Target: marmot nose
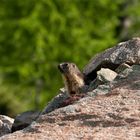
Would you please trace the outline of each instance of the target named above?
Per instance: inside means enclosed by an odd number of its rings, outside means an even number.
[[[68,63],[62,63],[58,65],[58,69],[62,72],[63,72],[67,69],[68,65]]]
[[[62,66],[65,70],[68,66],[68,63],[63,63]]]

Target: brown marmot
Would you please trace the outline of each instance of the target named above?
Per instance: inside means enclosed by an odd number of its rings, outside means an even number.
[[[83,88],[85,84],[84,80],[84,76],[83,74],[74,63],[66,62],[59,64],[58,67],[61,73],[64,80],[65,87],[67,91],[70,96],[75,96],[76,94],[80,94],[81,92],[82,86]]]

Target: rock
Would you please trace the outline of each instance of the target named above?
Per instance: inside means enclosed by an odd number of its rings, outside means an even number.
[[[0,138],[0,140],[32,140],[36,139],[43,140],[52,140],[73,139],[71,140],[89,139],[100,140],[98,139],[108,140],[117,139],[124,140],[122,139],[139,140],[140,138],[140,64],[140,39],[138,38],[133,39],[117,45],[117,46],[110,49],[97,56],[93,61],[88,64],[84,70],[85,74],[91,81],[88,86],[89,87],[83,90],[88,90],[86,96],[70,105],[63,107],[62,106],[63,101],[67,100],[68,96],[65,90],[62,89],[59,95],[54,98],[47,106],[37,120],[31,123],[31,125],[23,129],[24,130],[17,131],[12,134],[5,135]],[[99,84],[95,87],[96,78],[98,78],[103,82],[101,85]],[[107,78],[111,71],[113,73],[111,78]],[[103,67],[109,68],[104,71],[109,73],[104,73]],[[118,73],[113,72],[110,70],[116,70]],[[97,74],[101,76],[97,76]]]
[[[92,90],[92,91],[86,93],[90,96],[92,96],[103,95],[107,94],[111,91],[111,87],[109,83],[107,84],[99,85],[97,88]],[[89,88],[92,89],[92,87]]]
[[[117,75],[117,73],[109,69],[105,68],[101,68],[101,70],[97,71],[97,76],[95,80],[94,80],[90,83],[88,91],[89,90],[90,91],[96,88],[100,85],[113,81]]]
[[[131,68],[130,67],[128,64],[124,63],[123,62],[120,66],[119,65],[117,69],[115,69],[115,72],[119,73],[123,71],[127,68]]]
[[[11,132],[11,128],[14,121],[14,119],[4,115],[0,115],[0,136],[2,136]]]
[[[48,114],[40,115],[38,119],[28,127],[20,131],[16,131],[15,133],[7,135],[1,137],[0,140],[28,140],[28,139],[32,140],[36,139],[43,140],[53,140],[72,139],[77,140],[84,139],[82,140],[88,139],[92,139],[97,140],[101,139],[106,140],[118,139],[123,140],[123,139],[138,140],[140,139],[140,65],[132,65],[131,67],[126,69],[122,72],[112,81],[103,85],[98,86],[98,88],[91,91],[92,95],[96,94],[96,96],[92,96],[88,95],[80,100],[71,105],[62,108],[56,109]],[[104,88],[109,89],[105,91]],[[100,86],[100,90],[96,91],[98,90]]]
[[[84,89],[81,89],[81,92],[85,92],[89,90],[90,92],[93,88],[94,90],[98,85],[108,82],[112,81],[115,77],[116,77],[117,73],[111,70],[107,69],[103,69],[105,68],[101,69],[98,73],[98,77],[97,75],[96,81],[92,82],[89,89],[89,86],[85,85],[86,86],[82,88]],[[63,102],[69,97],[64,88],[62,88],[61,87],[60,92],[56,97],[51,100],[53,101],[50,101],[43,111],[42,114],[45,114],[55,110],[56,109],[62,107]]]
[[[60,91],[60,93],[50,101],[42,112],[42,114],[45,114],[55,110],[55,109],[60,108],[62,103],[69,97],[64,88],[61,88]]]
[[[36,120],[41,112],[37,111],[26,111],[28,112],[24,112],[16,116],[16,117],[12,126],[12,130],[11,128],[12,132],[18,131],[16,130],[20,130],[28,126],[34,121]]]
[[[97,76],[95,80],[94,80],[89,84],[88,91],[90,91],[96,88],[100,85],[113,81],[114,79],[117,75],[117,73],[109,69],[105,68],[101,68],[101,70],[97,71]]]
[[[104,83],[106,82],[110,82],[114,80],[117,75],[117,73],[107,68],[101,68],[101,70],[99,71],[97,71],[97,78]]]
[[[134,39],[124,42],[120,43],[114,47],[109,49],[108,49],[100,54],[99,54],[92,59],[91,60],[85,67],[83,71],[84,75],[85,75],[85,79],[89,85],[90,86],[84,86],[86,87],[82,90],[85,92],[86,90],[89,91],[90,91],[98,87],[98,86],[107,82],[110,82],[118,74],[114,72],[115,68],[117,73],[118,71],[118,73],[122,71],[130,65],[136,64],[140,64],[140,38],[132,38]],[[63,101],[67,99],[68,97],[68,96],[63,88],[61,92],[60,90],[60,94],[53,99],[44,109],[42,114],[48,113],[60,107],[62,107]],[[107,68],[108,69],[103,69],[103,68]],[[99,71],[98,73],[96,72]],[[101,68],[101,72],[100,70]]]
[[[132,65],[131,67],[126,69],[119,74],[117,76],[112,83],[112,85],[116,87],[120,85],[121,83],[124,87],[125,85],[127,89],[132,88],[140,90],[140,65]],[[132,87],[129,87],[130,86]]]
[[[108,68],[112,70],[114,70],[120,65],[123,63],[125,63],[131,65],[136,64],[140,64],[140,38],[134,38],[130,40],[125,42],[120,43],[114,47],[110,48],[103,52],[97,55],[90,60],[88,64],[84,67],[83,72],[86,78],[87,83],[88,83],[94,79],[95,79],[97,75],[96,76],[96,71],[100,70],[102,68]]]
[[[126,88],[129,89],[129,88],[131,89],[135,88],[133,89],[137,89],[140,90],[140,65],[132,65],[132,66],[126,69],[116,76],[116,77],[113,81],[106,83],[102,85],[100,85],[95,89],[94,89],[91,91],[87,93],[90,96],[105,95],[106,93],[106,95],[110,93],[112,90],[112,89],[122,85],[124,89],[126,84]],[[92,85],[90,85],[90,89],[92,89]],[[93,84],[92,82],[91,84]],[[132,87],[129,87],[130,86]]]

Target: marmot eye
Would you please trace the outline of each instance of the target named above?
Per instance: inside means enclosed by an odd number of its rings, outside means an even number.
[[[75,64],[71,65],[74,67],[75,67]]]

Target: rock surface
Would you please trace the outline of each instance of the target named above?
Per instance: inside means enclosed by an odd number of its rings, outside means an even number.
[[[117,75],[117,73],[109,69],[103,69],[105,68],[101,69],[98,73],[97,71],[97,76],[96,80],[95,80],[92,82],[91,82],[90,86],[87,87],[86,85],[84,90],[83,88],[83,91],[85,91],[89,90],[90,91],[96,88],[100,85],[105,83],[113,81],[114,79]],[[57,96],[52,99],[52,101],[50,101],[43,111],[42,114],[45,114],[50,112],[54,110],[63,106],[63,102],[69,97],[64,88],[62,88]],[[97,90],[98,92],[98,89]]]
[[[93,140],[91,139],[98,140],[100,139],[105,140],[128,140],[126,139],[135,140],[140,140],[140,65],[134,65],[124,71],[116,77],[114,81],[110,83],[110,91],[104,95],[98,94],[98,96],[88,96],[80,100],[74,104],[56,110],[47,114],[41,115],[36,122],[32,123],[32,125],[20,131],[15,132],[15,133],[3,136],[0,140],[33,140],[37,139],[42,140],[79,140],[83,139],[84,140]],[[92,92],[94,95],[94,90]]]
[[[65,93],[67,92],[63,89],[64,90],[60,90],[59,94],[55,97],[52,99],[52,102],[51,100],[42,112],[42,114],[45,114],[50,112],[60,107],[63,101],[67,99],[68,98],[68,94]]]
[[[99,78],[98,79],[102,80],[100,81],[110,82],[114,80],[117,75],[117,73],[109,69],[105,68],[101,68],[101,70],[99,71],[97,71],[97,75]]]
[[[112,70],[114,70],[120,65],[123,63],[125,63],[131,65],[136,64],[140,64],[140,38],[134,38],[125,42],[120,43],[114,47],[108,49],[92,58],[88,64],[84,67],[83,72],[87,79],[85,80],[90,81],[91,81],[96,78],[96,71],[97,71],[101,68],[108,68]]]
[[[24,112],[16,116],[16,117],[12,126],[12,131],[11,129],[12,132],[23,129],[24,128],[28,126],[34,121],[37,119],[41,112],[37,111],[26,111],[28,112]]]
[[[2,136],[11,132],[11,128],[14,121],[14,119],[4,115],[0,115],[0,136]]]
[[[99,63],[97,61],[96,56],[95,60],[96,64],[98,63],[101,67],[101,63],[107,56],[111,59],[106,59],[111,65],[107,71],[114,73],[110,80],[107,80],[109,76],[105,73],[100,71],[97,74],[96,79],[92,77],[93,81],[88,85],[86,96],[73,104],[63,107],[62,106],[63,101],[67,99],[67,95],[65,90],[61,90],[60,94],[53,99],[48,105],[36,121],[32,122],[32,124],[26,128],[22,130],[1,137],[0,140],[50,140],[100,140],[140,140],[140,64],[140,50],[139,52],[140,44],[140,39],[136,38],[121,44],[119,44],[120,48],[117,46],[115,51],[113,48],[108,50],[101,54],[101,56],[104,56],[102,60],[99,59]],[[109,56],[109,52],[112,52],[114,57],[113,58]],[[101,79],[103,81],[99,84],[95,82]],[[92,72],[97,71],[97,64],[96,69],[92,68]],[[97,84],[96,87],[93,84]],[[123,63],[127,62],[127,64]],[[122,52],[121,54],[120,49]]]

